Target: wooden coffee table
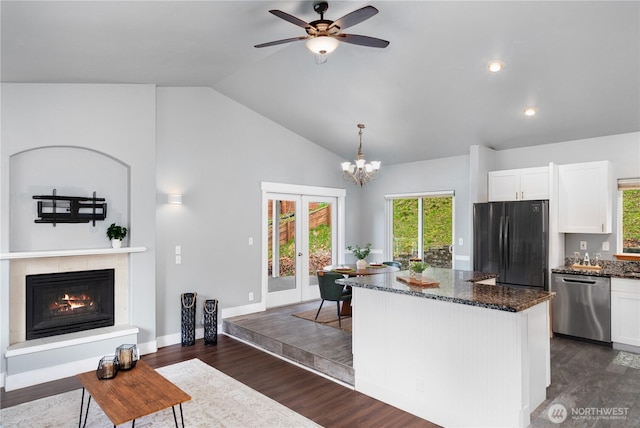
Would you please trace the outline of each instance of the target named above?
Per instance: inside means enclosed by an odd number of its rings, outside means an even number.
[[[115,426],[133,420],[132,427],[135,427],[135,419],[172,407],[176,428],[178,424],[174,405],[179,405],[182,425],[184,428],[184,420],[182,412],[182,403],[191,400],[190,396],[165,378],[140,359],[132,370],[118,372],[117,376],[111,379],[101,380],[97,378],[96,371],[92,371],[76,375],[83,386],[80,413],[79,428],[82,424],[85,389],[89,394],[84,421],[85,426],[92,397]]]

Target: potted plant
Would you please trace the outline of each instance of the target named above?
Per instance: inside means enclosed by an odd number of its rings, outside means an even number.
[[[412,262],[409,267],[410,267],[410,275],[411,277],[420,278],[422,277],[422,273],[428,268],[428,266],[425,262],[419,261],[415,261],[417,262]]]
[[[363,249],[359,245],[355,245],[355,247],[349,246],[346,248],[351,251],[357,259],[356,265],[357,269],[366,269],[366,257],[370,254],[371,248],[371,243],[367,243]]]
[[[107,237],[111,240],[112,246],[114,248],[120,248],[122,239],[126,238],[127,232],[127,228],[122,226],[117,225],[113,222],[108,228],[106,232]]]

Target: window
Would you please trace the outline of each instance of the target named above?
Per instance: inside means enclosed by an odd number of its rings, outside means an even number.
[[[386,195],[389,215],[389,238],[388,248],[393,260],[401,263],[403,268],[407,268],[411,259],[421,259],[431,266],[451,268],[452,264],[451,248],[453,241],[453,192],[440,192],[434,193],[411,195]]]
[[[620,221],[619,222],[619,240],[622,244],[618,247],[622,249],[622,253],[637,253],[640,257],[640,178],[618,180]]]

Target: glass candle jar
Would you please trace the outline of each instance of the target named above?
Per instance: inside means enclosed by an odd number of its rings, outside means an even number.
[[[116,355],[103,356],[100,361],[96,372],[98,379],[109,379],[113,378],[117,375],[118,369],[118,359]]]
[[[116,347],[116,356],[118,357],[119,367],[120,370],[128,370],[134,368],[139,357],[137,348],[135,344],[124,344]]]

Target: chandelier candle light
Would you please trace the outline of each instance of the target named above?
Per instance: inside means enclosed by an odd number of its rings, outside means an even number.
[[[367,164],[362,152],[362,136],[365,125],[363,124],[358,124],[359,132],[359,146],[356,159],[354,165],[350,162],[343,162],[341,165],[343,172],[343,177],[345,180],[352,181],[362,186],[367,182],[377,178],[381,163],[380,161],[372,161]]]

